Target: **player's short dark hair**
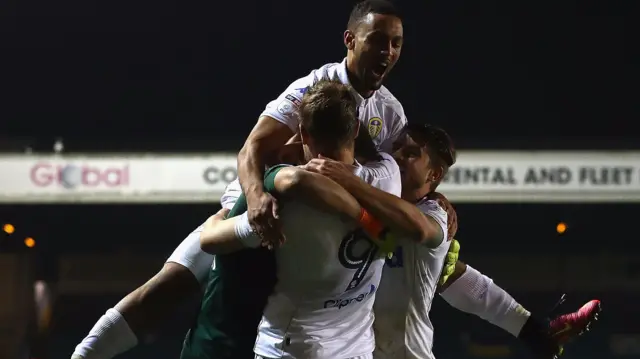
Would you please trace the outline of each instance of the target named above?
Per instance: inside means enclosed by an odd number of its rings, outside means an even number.
[[[401,18],[400,14],[394,4],[387,0],[367,0],[359,2],[355,5],[351,12],[347,26],[347,29],[354,30],[368,14],[392,15]]]
[[[455,164],[457,157],[456,149],[451,138],[445,130],[437,126],[428,124],[409,124],[406,128],[408,134],[415,142],[422,146],[424,146],[429,153],[432,160],[434,160],[445,169],[444,175],[450,167]],[[437,186],[439,182],[435,184]]]
[[[302,99],[300,106],[301,125],[311,138],[326,150],[333,150],[341,148],[348,144],[353,142],[358,128],[358,120],[356,115],[357,103],[350,86],[331,80],[321,80],[307,89]]]

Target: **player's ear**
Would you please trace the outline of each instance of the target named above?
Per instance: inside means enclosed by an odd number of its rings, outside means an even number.
[[[435,164],[437,165],[433,166],[430,180],[433,182],[437,182],[441,180],[444,175],[445,171],[445,170],[444,166]]]
[[[297,133],[285,143],[285,145],[292,144],[297,142],[301,142],[300,127],[299,128]]]
[[[299,125],[299,132],[302,144],[309,144],[309,135],[308,133],[302,125]]]
[[[344,44],[348,50],[354,50],[355,46],[355,34],[350,30],[345,30],[344,34],[343,35],[343,40]]]

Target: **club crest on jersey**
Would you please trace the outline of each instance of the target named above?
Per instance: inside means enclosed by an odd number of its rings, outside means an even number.
[[[291,114],[294,110],[294,103],[286,99],[285,99],[278,105],[277,110],[279,112],[283,115],[287,115]]]
[[[376,138],[380,133],[382,129],[382,126],[383,122],[381,118],[377,117],[372,117],[368,122],[368,131],[371,138]]]

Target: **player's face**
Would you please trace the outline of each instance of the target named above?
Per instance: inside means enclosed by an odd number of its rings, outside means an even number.
[[[432,180],[436,171],[436,164],[432,161],[428,152],[424,147],[417,143],[408,134],[401,137],[394,145],[394,151],[393,155],[399,166],[401,173],[403,190],[413,191],[419,189]]]
[[[353,51],[353,59],[356,65],[356,75],[362,83],[363,87],[371,91],[378,90],[389,73],[399,58],[403,43],[403,26],[401,21],[398,17],[391,15],[372,14],[368,15],[359,25],[354,33],[348,30],[345,34],[345,43],[348,49]]]

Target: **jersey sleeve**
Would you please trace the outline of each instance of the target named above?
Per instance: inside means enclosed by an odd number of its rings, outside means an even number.
[[[276,176],[280,170],[286,167],[290,167],[290,165],[285,164],[281,164],[272,167],[268,169],[265,173],[264,178],[264,187],[266,191],[272,194],[276,194],[275,180]]]
[[[386,153],[380,153],[381,160],[368,162],[363,167],[362,175],[363,180],[375,187],[399,197],[401,196],[401,177],[398,164],[392,156]]]
[[[293,133],[297,133],[300,121],[299,112],[299,108],[302,98],[308,87],[314,83],[312,74],[295,81],[281,94],[274,100],[268,103],[261,116],[268,116],[289,127]]]
[[[393,146],[403,132],[408,122],[401,104],[398,102],[394,107],[395,113],[393,117],[393,124],[390,129],[389,135],[380,144],[378,148],[381,152],[391,153],[393,150]]]
[[[275,178],[277,174],[282,168],[289,167],[289,165],[281,164],[272,167],[265,171],[264,178],[264,190],[269,193],[275,195]],[[227,216],[229,218],[237,216],[247,211],[247,205],[246,198],[244,193],[240,193],[238,199],[233,207]]]
[[[448,216],[446,211],[434,200],[426,200],[418,204],[418,208],[422,211],[423,214],[428,216],[432,218],[440,225],[444,238],[443,243],[448,243],[447,239],[448,235]]]

